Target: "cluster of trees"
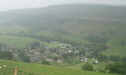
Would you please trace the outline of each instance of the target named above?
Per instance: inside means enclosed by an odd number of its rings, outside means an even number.
[[[11,60],[13,59],[13,54],[11,52],[7,51],[0,51],[0,59],[4,59]]]
[[[84,70],[91,71],[97,71],[107,73],[117,73],[123,75],[125,75],[126,73],[126,63],[122,62],[113,62],[115,63],[110,63],[106,65],[104,69],[101,67],[101,69],[94,69],[94,68],[93,64],[87,63],[82,66],[83,71]]]
[[[118,73],[123,75],[126,74],[126,63],[122,62],[115,62],[117,63],[108,64],[106,67],[106,69],[108,69],[110,73]]]
[[[102,61],[110,61],[117,62],[121,61],[122,62],[126,62],[126,57],[122,57],[118,56],[115,55],[116,56],[113,55],[109,56],[103,55],[105,54],[100,54],[98,57],[99,60]]]

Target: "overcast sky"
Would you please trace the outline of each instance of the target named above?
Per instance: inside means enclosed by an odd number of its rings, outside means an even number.
[[[126,5],[126,0],[0,0],[0,11],[12,9],[28,8],[42,7],[45,6],[57,4],[61,4],[72,3],[93,3],[102,4],[117,5]]]

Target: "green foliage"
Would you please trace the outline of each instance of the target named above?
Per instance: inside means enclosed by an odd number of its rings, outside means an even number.
[[[108,64],[106,68],[107,69],[112,73],[115,73],[126,74],[126,63],[123,63],[120,62],[116,63]]]
[[[93,65],[89,63],[87,63],[83,65],[82,68],[83,70],[92,71],[94,70]]]
[[[113,37],[113,39],[108,41],[106,44],[109,48],[105,51],[102,53],[108,56],[116,56],[117,58],[117,56],[122,58],[125,57],[126,57],[126,53],[125,55],[126,51],[125,49],[126,49],[125,41],[126,43],[125,36],[116,36],[118,37]]]
[[[51,62],[44,60],[43,60],[41,64],[47,65],[51,65]]]
[[[20,57],[18,58],[22,60],[20,61],[29,62],[30,62],[30,57],[26,55],[23,51],[20,51],[18,56]]]
[[[86,75],[84,74],[89,75],[118,75],[116,74],[108,74],[97,72],[92,72],[84,71],[74,68],[71,69],[63,67],[64,66],[59,67],[61,66],[51,66],[38,64],[31,63],[33,64],[29,63],[16,62],[8,61],[0,60],[0,64],[3,65],[7,65],[7,67],[3,69],[0,69],[0,75],[13,75],[14,69],[16,66],[17,66],[19,70],[18,75]]]
[[[5,51],[0,51],[0,59],[12,60],[13,58],[13,56],[11,52]]]

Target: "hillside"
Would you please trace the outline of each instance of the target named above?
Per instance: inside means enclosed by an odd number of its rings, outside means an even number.
[[[121,58],[126,58],[125,53],[126,41],[125,43],[126,32],[125,27],[126,29],[126,14],[125,16],[126,11],[126,7],[124,6],[118,6],[96,5],[74,4],[70,4],[72,5],[61,5],[51,6],[43,8],[37,8],[27,9],[15,10],[4,12],[0,12],[0,36],[1,41],[0,42],[2,51],[6,50],[7,51],[11,52],[14,57],[19,58],[21,58],[19,60],[34,62],[40,62],[46,59],[50,59],[53,61],[60,61],[60,63],[65,62],[73,64],[80,63],[80,57],[85,57],[101,59],[105,58],[109,60],[110,60],[116,57]],[[23,53],[24,57],[22,58],[21,54],[22,55]],[[19,53],[16,56],[15,53]],[[15,47],[16,45],[16,48],[12,48]]]
[[[78,75],[76,74],[82,75],[86,74],[87,75],[93,75],[91,74],[96,75],[118,75],[116,74],[109,74],[105,73],[107,74],[98,72],[93,72],[78,70],[73,68],[71,69],[63,67],[50,66],[46,65],[34,64],[35,63],[29,64],[28,63],[16,62],[8,61],[0,60],[0,64],[1,66],[0,67],[4,65],[6,65],[6,67],[2,67],[0,70],[0,74],[3,75],[9,75],[7,74],[12,75],[13,75],[14,69],[17,65],[18,69],[18,74],[20,75],[24,74],[22,75],[44,75],[42,74],[47,75]]]
[[[57,31],[63,30],[63,31],[76,33],[83,32],[91,32],[95,31],[101,32],[102,29],[102,32],[105,28],[109,29],[108,28],[112,26],[112,27],[116,25],[122,25],[126,23],[125,21],[126,15],[125,17],[126,10],[125,12],[126,7],[118,7],[99,5],[90,5],[78,4],[74,4],[72,5],[66,5],[54,6],[50,6],[45,8],[27,9],[17,10],[5,12],[1,12],[0,17],[1,21],[0,22],[1,25],[14,26],[23,26],[30,28],[28,27],[35,29],[37,28],[37,30],[55,30],[53,31],[59,30]],[[72,29],[69,29],[70,28]]]

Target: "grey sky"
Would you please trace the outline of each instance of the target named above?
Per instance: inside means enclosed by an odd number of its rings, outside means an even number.
[[[0,0],[0,11],[5,10],[12,9],[27,8],[41,7],[50,5],[59,4],[74,3],[94,3],[103,4],[118,5],[126,5],[126,0]]]

